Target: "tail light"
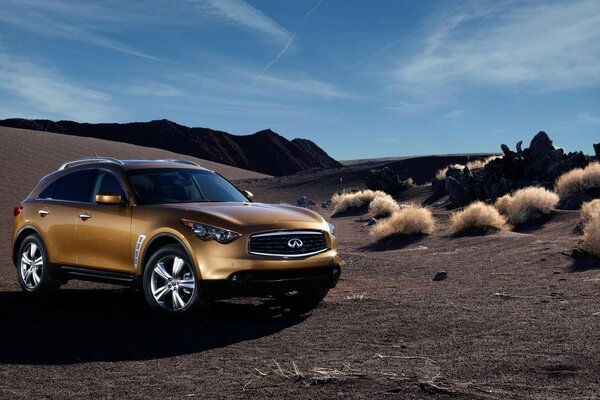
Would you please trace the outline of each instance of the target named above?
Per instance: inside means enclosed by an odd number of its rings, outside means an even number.
[[[13,209],[13,213],[14,217],[17,217],[22,212],[23,208],[21,204],[20,204]]]

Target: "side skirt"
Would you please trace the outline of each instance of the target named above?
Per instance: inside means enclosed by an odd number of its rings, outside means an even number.
[[[67,280],[74,279],[94,282],[105,283],[128,286],[134,286],[139,284],[141,280],[139,276],[121,272],[108,271],[68,266],[61,266],[57,268],[61,278]]]

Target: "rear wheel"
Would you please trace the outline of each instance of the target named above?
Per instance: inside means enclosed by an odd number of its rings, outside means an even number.
[[[161,313],[174,315],[183,313],[193,308],[199,301],[199,285],[193,264],[186,252],[179,245],[166,245],[153,254],[146,265],[143,278],[143,290],[147,302],[152,309]]]
[[[38,235],[29,235],[22,243],[19,250],[19,257],[17,261],[17,272],[19,284],[24,292],[31,294],[40,294],[54,291],[59,288],[60,283],[52,276],[46,250],[42,241]]]

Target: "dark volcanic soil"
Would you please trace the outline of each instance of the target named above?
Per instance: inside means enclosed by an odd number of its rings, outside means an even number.
[[[0,398],[76,397],[87,398],[151,397],[170,398],[376,398],[591,399],[600,396],[600,302],[600,263],[588,260],[576,261],[561,253],[575,244],[578,215],[574,212],[557,212],[545,223],[529,225],[515,232],[465,236],[457,238],[447,236],[448,211],[435,212],[442,228],[432,236],[397,239],[374,246],[360,215],[333,218],[344,263],[343,278],[318,309],[299,317],[289,316],[269,302],[221,302],[209,313],[172,321],[156,317],[147,310],[139,294],[106,286],[70,282],[58,295],[47,299],[25,299],[17,290],[14,270],[5,256],[0,275]],[[255,192],[258,201],[291,201],[302,193],[319,202],[334,190],[325,188],[317,177],[309,181],[295,178],[242,181],[241,186]],[[447,271],[448,279],[436,282],[431,279],[438,271]],[[423,198],[429,189],[420,187],[407,194]]]

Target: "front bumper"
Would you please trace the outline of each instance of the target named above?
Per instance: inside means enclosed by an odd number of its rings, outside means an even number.
[[[282,270],[246,270],[233,273],[226,279],[206,280],[202,282],[204,292],[207,297],[215,299],[237,297],[246,297],[275,295],[293,291],[309,291],[329,289],[335,287],[342,271],[339,266],[322,267]]]

